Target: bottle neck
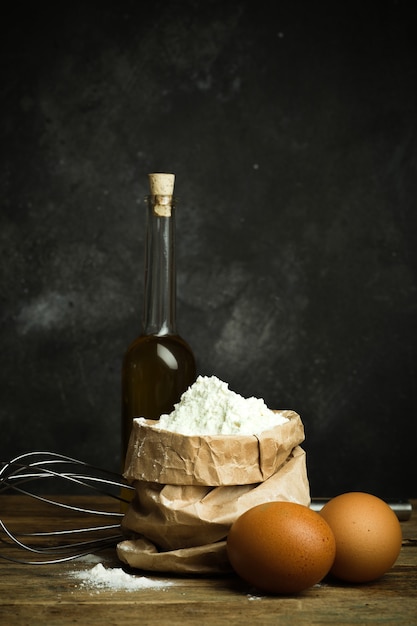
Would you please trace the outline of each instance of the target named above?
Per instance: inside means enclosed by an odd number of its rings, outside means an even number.
[[[176,333],[176,277],[175,254],[175,208],[172,196],[148,196],[147,201],[148,207],[145,258],[144,306],[143,317],[143,330],[145,335],[163,335]]]

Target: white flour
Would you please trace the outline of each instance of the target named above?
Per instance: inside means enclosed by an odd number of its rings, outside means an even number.
[[[259,433],[289,420],[281,413],[270,410],[262,399],[252,397],[246,398],[228,389],[228,384],[213,376],[209,377],[199,376],[195,382],[182,395],[179,403],[174,406],[174,410],[169,414],[162,414],[157,427],[187,435],[217,435],[240,434],[250,435]]]
[[[82,587],[86,587],[98,589],[104,589],[134,591],[144,589],[164,589],[174,583],[167,581],[156,580],[141,576],[130,575],[119,568],[106,568],[100,563],[99,563],[92,568],[84,571],[77,571],[72,573],[72,577],[80,581]]]

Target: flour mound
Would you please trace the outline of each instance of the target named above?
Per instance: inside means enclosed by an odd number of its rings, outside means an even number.
[[[227,435],[234,434],[253,435],[287,422],[288,418],[281,413],[270,410],[262,399],[253,397],[245,398],[229,389],[228,384],[215,377],[199,376],[195,382],[183,394],[171,413],[161,415],[157,427],[186,435]]]
[[[171,582],[156,580],[142,576],[130,575],[120,568],[105,568],[101,562],[90,569],[85,571],[77,571],[72,574],[73,578],[80,580],[83,586],[101,589],[106,589],[132,591],[143,589],[159,589],[164,588],[172,584]]]

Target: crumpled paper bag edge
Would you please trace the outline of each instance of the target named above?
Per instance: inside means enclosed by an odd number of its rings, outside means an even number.
[[[189,574],[199,575],[231,573],[232,569],[227,556],[226,540],[193,548],[182,548],[165,552],[159,552],[154,544],[143,536],[133,540],[126,540],[117,544],[117,554],[120,560],[131,568],[147,571],[166,573]]]
[[[262,493],[262,499],[256,493],[256,489],[246,492],[244,506],[239,508],[233,507],[233,514],[227,511],[228,524],[224,534],[214,542],[209,539],[207,531],[209,520],[202,524],[200,541],[207,537],[207,543],[190,546],[180,542],[168,549],[161,549],[157,547],[155,538],[144,537],[146,532],[142,526],[142,532],[132,519],[126,530],[126,539],[117,544],[117,554],[121,561],[134,568],[152,571],[201,574],[208,573],[221,573],[227,571],[227,553],[222,550],[221,545],[227,536],[228,530],[235,519],[250,507],[261,503],[276,500],[297,502],[309,507],[310,501],[309,485],[307,475],[305,451],[298,445],[292,452],[288,461],[277,474],[259,485],[268,491]],[[179,517],[176,522],[167,525],[163,522],[161,530],[164,536],[168,533],[177,533],[176,528],[182,525]],[[213,489],[215,493],[221,491],[223,487],[218,487]],[[272,479],[274,488],[266,486]],[[218,518],[213,518],[213,523],[218,522]],[[184,499],[188,490],[185,486]]]
[[[124,476],[131,484],[136,480],[166,484],[220,486],[242,484],[253,484],[264,480],[276,472],[294,446],[303,442],[305,438],[304,427],[300,417],[294,410],[281,410],[290,421],[256,435],[232,435],[188,436],[158,428],[156,420],[134,419],[126,459]]]

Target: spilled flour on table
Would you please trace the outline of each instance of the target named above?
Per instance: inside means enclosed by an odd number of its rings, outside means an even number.
[[[72,578],[79,580],[81,583],[81,587],[86,588],[116,590],[134,591],[146,589],[159,589],[164,590],[173,584],[172,582],[153,579],[143,576],[130,575],[120,568],[105,568],[101,562],[88,570],[76,571],[71,573]]]

